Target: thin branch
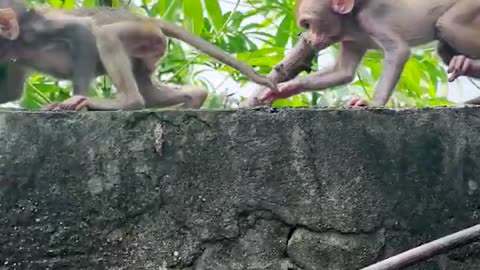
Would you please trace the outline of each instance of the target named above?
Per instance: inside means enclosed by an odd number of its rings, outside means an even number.
[[[278,83],[284,82],[294,78],[303,71],[309,72],[311,70],[312,62],[318,52],[318,51],[312,48],[304,38],[302,33],[297,44],[289,51],[282,61],[275,66],[267,76],[269,78]],[[258,103],[258,98],[265,93],[267,89],[263,87],[257,87],[247,99],[240,104],[242,108],[262,105]]]
[[[427,260],[437,255],[468,244],[477,240],[480,236],[480,224],[471,227],[447,236],[441,238],[394,256],[367,267],[360,269],[361,270],[396,270],[403,269],[407,267]]]
[[[478,89],[480,89],[480,86],[470,77],[468,77],[468,80]]]

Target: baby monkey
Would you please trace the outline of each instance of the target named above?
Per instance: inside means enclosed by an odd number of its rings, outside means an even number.
[[[319,51],[340,42],[340,52],[335,65],[331,69],[314,73],[293,79],[280,85],[278,92],[269,91],[259,99],[263,102],[272,102],[278,98],[285,98],[306,91],[323,90],[352,82],[355,77],[356,71],[366,52],[371,49],[382,51],[384,55],[383,67],[381,75],[371,102],[367,106],[374,107],[383,107],[391,97],[413,47],[437,40],[447,43],[459,53],[474,57],[480,57],[480,40],[476,34],[480,20],[477,15],[480,11],[480,0],[425,0],[421,1],[399,0],[298,0],[296,14],[297,25],[306,30],[309,43]],[[348,105],[353,106],[366,106],[366,102],[359,99],[354,99]]]
[[[84,108],[96,110],[140,109],[146,107],[164,107],[180,104],[187,108],[200,108],[208,94],[204,91],[192,86],[173,87],[165,84],[154,85],[150,77],[161,57],[166,53],[167,47],[166,36],[180,39],[212,57],[240,71],[253,81],[275,91],[276,85],[267,78],[259,75],[249,66],[231,56],[215,46],[192,34],[180,27],[158,19],[144,18],[123,9],[99,8],[82,8],[71,10],[64,10],[45,7],[29,10],[46,22],[38,28],[33,20],[25,20],[18,18],[18,14],[8,7],[0,10],[0,36],[11,41],[0,41],[0,48],[7,47],[5,56],[16,59],[15,63],[10,63],[9,68],[14,71],[8,73],[15,77],[25,77],[25,67],[30,67],[54,76],[74,81],[74,96],[61,103],[50,104],[46,110],[78,110]],[[87,97],[88,87],[95,76],[108,74],[119,92],[111,100],[91,98]],[[91,34],[82,34],[81,40],[65,28],[74,26]],[[75,73],[80,73],[84,76],[76,79],[84,82],[81,87],[75,87]],[[88,63],[81,66],[82,72],[78,72],[79,67],[75,64],[82,61]],[[93,75],[88,75],[86,70],[87,66]],[[23,34],[23,28],[32,30]],[[16,86],[18,92],[18,78]],[[4,46],[10,42],[10,46]]]

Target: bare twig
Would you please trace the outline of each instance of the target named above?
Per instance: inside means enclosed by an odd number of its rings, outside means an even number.
[[[310,46],[304,38],[302,33],[297,44],[292,48],[281,62],[275,66],[267,76],[269,78],[273,80],[277,83],[281,83],[294,78],[303,71],[310,71],[313,59],[314,59],[318,52]],[[241,108],[250,107],[260,105],[257,100],[267,89],[263,87],[259,87],[253,91],[251,95],[244,101],[240,105]]]
[[[415,264],[429,259],[437,255],[468,244],[477,240],[480,236],[480,224],[449,235],[412,249],[369,266],[359,270],[399,270]]]

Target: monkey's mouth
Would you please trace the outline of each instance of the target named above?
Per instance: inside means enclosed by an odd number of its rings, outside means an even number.
[[[312,47],[318,50],[322,50],[330,46],[334,43],[335,43],[333,38],[329,37],[325,36],[327,35],[323,35],[319,38],[318,38],[310,40],[310,43]]]
[[[318,42],[313,42],[312,45],[315,49],[320,50],[322,50],[328,47],[333,43],[329,41],[320,41]]]

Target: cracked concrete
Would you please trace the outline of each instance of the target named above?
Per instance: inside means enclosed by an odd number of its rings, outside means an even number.
[[[0,269],[94,269],[269,270],[345,270],[356,269],[420,244],[478,223],[480,209],[479,185],[480,181],[480,110],[476,108],[451,109],[390,111],[376,110],[250,110],[228,111],[54,113],[18,112],[0,112]],[[473,244],[410,269],[480,269],[479,244]]]

